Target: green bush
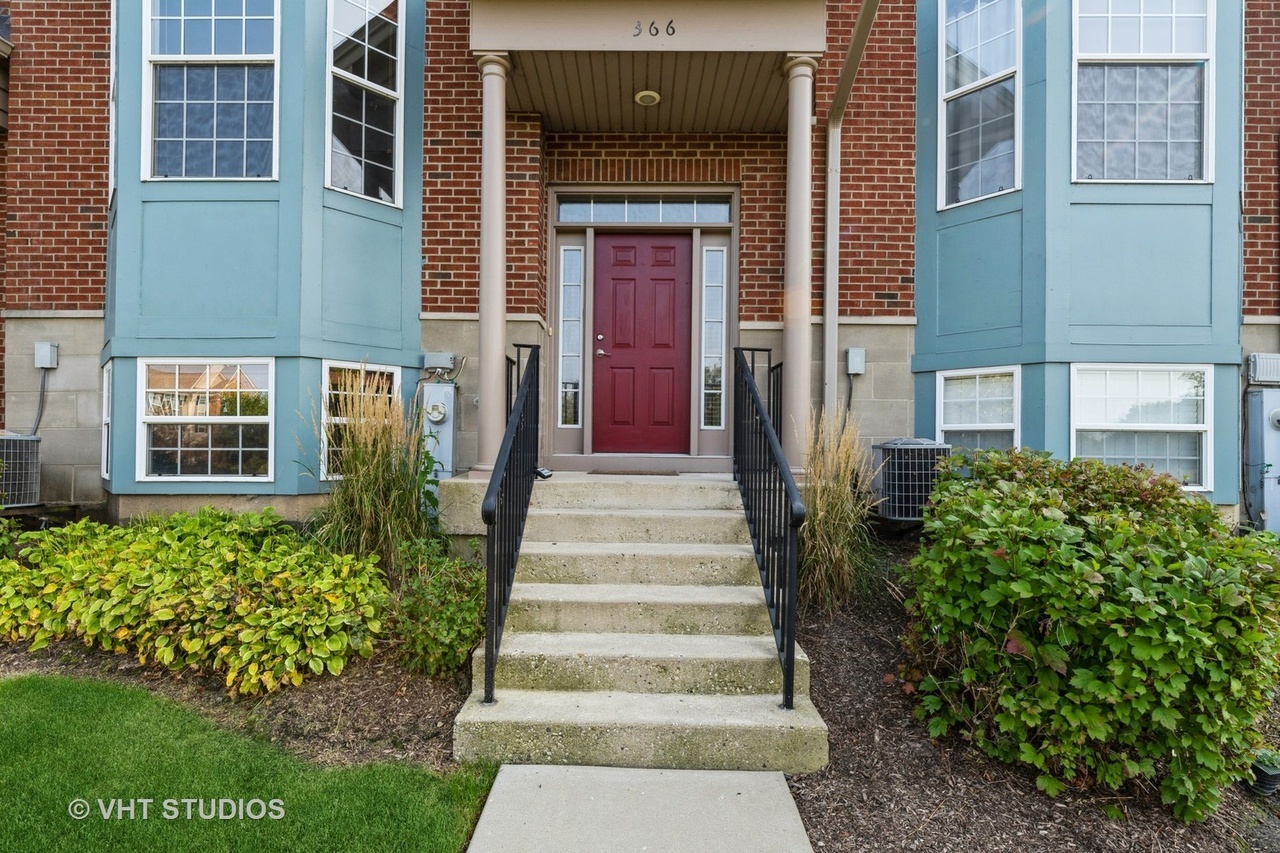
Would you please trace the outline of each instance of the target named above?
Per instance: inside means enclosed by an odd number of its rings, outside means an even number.
[[[174,669],[189,668],[224,672],[231,694],[274,690],[286,681],[298,686],[306,672],[340,674],[353,655],[370,656],[388,598],[385,580],[373,561],[325,553],[270,513],[239,515],[207,509],[196,514],[147,519],[131,527],[113,527],[88,521],[20,536],[20,560],[0,559],[0,639],[30,642],[33,651],[53,640],[74,636],[105,650],[136,654],[142,664],[152,660]]]
[[[1096,782],[1114,790],[1131,780],[1158,779],[1162,797],[1183,820],[1201,820],[1219,805],[1224,786],[1247,775],[1250,755],[1260,742],[1257,724],[1275,694],[1280,646],[1278,543],[1269,533],[1236,536],[1209,502],[1185,495],[1170,477],[1088,461],[1056,462],[1044,454],[1019,452],[955,457],[944,464],[925,520],[922,548],[906,573],[915,587],[907,643],[922,678],[918,711],[935,737],[958,732],[994,757],[1036,768],[1039,787],[1051,794]]]
[[[798,600],[803,607],[821,611],[831,611],[873,592],[882,579],[880,550],[871,528],[871,513],[877,502],[871,490],[873,467],[869,453],[862,443],[856,418],[843,411],[837,415],[811,416],[809,420],[805,478],[801,490],[806,509],[806,518],[799,532],[798,577]]]
[[[440,540],[418,540],[405,544],[402,550],[402,563],[408,567],[406,578],[398,592],[393,615],[393,628],[401,647],[401,663],[408,669],[434,676],[455,670],[465,663],[471,650],[484,635],[485,571],[483,566],[447,556]]]

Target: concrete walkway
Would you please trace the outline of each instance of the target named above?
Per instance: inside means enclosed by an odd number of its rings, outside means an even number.
[[[698,853],[814,853],[782,772],[762,772],[634,769],[603,767],[503,765],[486,803],[467,853],[624,853],[628,851]]]

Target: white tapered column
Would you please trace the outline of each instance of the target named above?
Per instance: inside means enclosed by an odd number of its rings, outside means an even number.
[[[788,89],[787,181],[784,284],[783,373],[782,411],[776,425],[786,457],[793,468],[805,466],[803,449],[804,433],[811,406],[812,362],[812,253],[813,231],[812,188],[812,126],[815,61],[812,57],[796,57],[787,62]]]
[[[481,203],[479,275],[479,419],[477,471],[492,471],[503,437],[506,415],[506,85],[510,64],[502,55],[479,56],[483,85]]]

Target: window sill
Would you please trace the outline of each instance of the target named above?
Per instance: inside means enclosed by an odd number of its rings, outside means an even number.
[[[942,205],[938,206],[938,213],[942,213],[967,207],[975,204],[1009,196],[1020,192],[1022,188],[1019,185],[1008,189],[950,204]]]

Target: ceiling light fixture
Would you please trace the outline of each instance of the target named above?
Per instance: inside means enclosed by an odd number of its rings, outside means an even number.
[[[650,90],[643,90],[637,92],[634,97],[635,102],[639,105],[645,107],[649,107],[657,105],[662,98],[657,92]]]

